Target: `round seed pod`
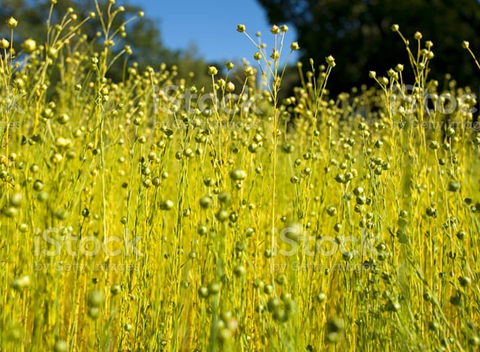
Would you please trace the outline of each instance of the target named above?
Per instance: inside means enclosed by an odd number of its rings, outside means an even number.
[[[96,307],[91,307],[88,309],[88,313],[89,317],[93,319],[94,320],[98,319],[100,315],[100,309]]]
[[[203,286],[202,286],[198,289],[198,293],[201,298],[206,298],[208,297],[210,293],[207,287]]]
[[[241,181],[245,179],[247,175],[246,172],[240,169],[235,169],[237,170],[233,170],[230,174],[231,179],[234,181]]]
[[[55,342],[53,350],[55,351],[53,352],[67,352],[68,350],[68,345],[66,341],[61,339],[60,339]]]
[[[103,293],[97,290],[93,290],[89,295],[88,300],[88,304],[90,307],[94,307],[96,308],[100,307],[103,303],[104,300]]]
[[[110,291],[112,295],[117,295],[121,293],[122,289],[120,285],[118,284],[113,284],[111,287]]]

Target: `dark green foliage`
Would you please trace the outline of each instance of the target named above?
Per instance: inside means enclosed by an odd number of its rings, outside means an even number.
[[[270,21],[274,23],[292,23],[297,30],[299,44],[303,51],[303,60],[307,63],[309,58],[314,58],[316,63],[323,63],[325,56],[332,55],[337,59],[337,65],[343,69],[334,72],[329,88],[335,92],[344,91],[346,87],[371,82],[368,77],[368,71],[374,69],[382,73],[400,63],[408,64],[408,56],[403,43],[391,29],[392,24],[399,24],[403,34],[409,39],[412,50],[417,46],[413,36],[416,31],[420,31],[423,35],[424,40],[431,40],[434,44],[435,59],[431,62],[433,77],[443,81],[443,77],[435,76],[435,72],[449,73],[462,85],[469,85],[476,93],[480,84],[480,79],[468,54],[462,48],[462,40],[469,40],[473,51],[480,51],[480,40],[477,33],[480,28],[480,3],[475,0],[338,0],[258,0],[266,10]]]

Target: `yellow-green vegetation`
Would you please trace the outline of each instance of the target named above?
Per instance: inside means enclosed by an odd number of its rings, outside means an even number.
[[[300,45],[282,42],[287,26],[273,27],[265,45],[239,24],[239,40],[252,40],[254,64],[226,64],[226,68],[210,67],[211,87],[196,87],[193,79],[177,77],[175,68],[163,65],[140,72],[128,59],[132,47],[113,55],[111,51],[126,27],[110,28],[114,17],[122,8],[111,3],[107,10],[98,6],[88,19],[78,18],[72,9],[57,24],[48,19],[48,38],[41,44],[27,38],[16,54],[12,49],[16,26],[29,25],[8,20],[11,36],[0,41],[1,60],[0,247],[0,351],[468,351],[477,349],[479,316],[479,195],[478,183],[480,138],[473,117],[477,102],[468,88],[458,88],[451,79],[442,84],[428,79],[429,63],[433,58],[433,45],[417,33],[410,43],[395,25],[392,29],[405,41],[410,60],[381,75],[371,71],[373,88],[362,87],[334,97],[326,89],[337,68],[333,57],[298,68],[302,84],[286,99],[279,98],[286,57]],[[82,23],[100,15],[102,21],[104,50],[97,53],[81,32]],[[108,77],[108,68],[123,64],[124,80],[113,83]],[[413,72],[414,81],[404,82],[403,69]]]

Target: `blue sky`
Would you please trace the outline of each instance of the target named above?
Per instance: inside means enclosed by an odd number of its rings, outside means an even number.
[[[249,33],[254,38],[256,31],[261,31],[263,39],[271,49],[273,35],[269,33],[270,26],[265,12],[256,0],[129,0],[133,4],[139,5],[144,8],[147,16],[158,21],[163,41],[167,47],[174,49],[184,49],[193,43],[197,45],[198,53],[208,61],[223,61],[240,59],[244,57],[253,62],[253,55],[256,50],[252,43],[245,36],[235,31],[237,24],[245,24]],[[291,25],[285,41],[287,47],[297,38]]]

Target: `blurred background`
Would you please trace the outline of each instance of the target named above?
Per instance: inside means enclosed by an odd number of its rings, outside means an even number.
[[[333,92],[338,93],[365,83],[372,84],[368,76],[369,70],[375,70],[380,75],[386,75],[386,71],[400,63],[404,64],[408,73],[408,57],[403,41],[391,29],[392,24],[399,24],[402,32],[410,41],[412,50],[418,45],[413,38],[414,32],[419,31],[423,34],[423,40],[431,40],[434,44],[433,50],[435,55],[432,65],[431,77],[439,80],[440,84],[448,84],[444,74],[450,73],[458,86],[470,86],[474,92],[480,92],[480,74],[470,56],[462,47],[463,40],[468,40],[474,52],[480,52],[480,3],[476,0],[228,0],[117,0],[117,5],[126,6],[126,11],[117,18],[117,24],[141,11],[145,11],[145,17],[130,24],[127,29],[128,35],[117,46],[119,51],[126,43],[134,49],[133,59],[143,66],[150,65],[157,68],[160,62],[177,65],[181,74],[193,71],[200,82],[208,82],[206,67],[212,63],[222,68],[227,60],[237,62],[244,57],[253,62],[254,45],[245,37],[236,32],[236,24],[245,24],[248,32],[253,38],[258,30],[271,49],[273,36],[268,32],[272,24],[287,24],[290,29],[285,40],[288,49],[291,42],[298,40],[302,50],[295,54],[290,64],[300,60],[309,66],[309,59],[313,58],[318,65],[323,64],[326,56],[333,55],[338,62],[328,86]],[[30,37],[41,43],[45,37],[45,23],[50,6],[50,0],[0,0],[0,20],[4,22],[12,15],[19,21],[17,42]],[[56,19],[62,18],[68,7],[73,7],[81,19],[94,9],[94,0],[58,0],[54,15]],[[98,18],[87,23],[86,32],[92,39],[100,28]],[[294,84],[297,74],[295,69],[291,69],[288,82]],[[106,8],[107,0],[99,0],[102,8]]]

